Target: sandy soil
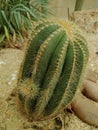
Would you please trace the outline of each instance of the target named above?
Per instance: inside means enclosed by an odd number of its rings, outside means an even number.
[[[4,49],[0,50],[0,130],[26,130],[24,129],[31,130],[46,130],[46,128],[42,129],[42,127],[37,127],[33,125],[31,124],[33,123],[28,122],[27,118],[20,112],[17,106],[16,100],[13,96],[13,100],[12,98],[11,100],[9,96],[10,94],[14,87],[15,88],[17,80],[17,76],[20,64],[22,60],[24,53],[24,51],[23,50],[11,49]],[[89,44],[88,44],[90,52],[90,56],[88,65],[88,69],[90,69],[94,71],[98,74],[98,54],[98,35],[96,34],[91,34],[83,33],[83,34],[86,38]],[[98,128],[88,125],[80,120],[73,114],[67,113],[67,115],[65,117],[65,130],[98,130]],[[59,128],[55,127],[54,126],[54,122],[52,122],[52,124],[49,130],[59,130]]]

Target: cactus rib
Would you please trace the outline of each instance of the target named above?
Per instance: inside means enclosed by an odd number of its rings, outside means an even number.
[[[43,25],[38,31],[37,29],[37,33],[35,30],[35,36],[34,34],[33,39],[34,40],[30,41],[30,43],[27,49],[26,53],[24,57],[25,57],[23,63],[22,63],[19,75],[20,75],[19,78],[19,79],[23,79],[31,77],[32,73],[31,75],[32,71],[32,65],[34,60],[36,56],[36,54],[40,46],[49,35],[53,32],[59,28],[60,27],[56,24],[52,24],[54,23],[51,24],[47,25],[49,24]]]
[[[46,77],[41,90],[40,94],[39,98],[40,97],[38,100],[34,114],[35,115],[37,116],[34,118],[37,118],[44,110],[53,93],[54,90],[60,75],[62,71],[63,66],[66,54],[68,43],[69,42],[65,42],[66,37],[63,37],[61,42],[62,43],[58,45],[55,51],[52,56],[52,58],[49,65],[47,72],[45,77]]]

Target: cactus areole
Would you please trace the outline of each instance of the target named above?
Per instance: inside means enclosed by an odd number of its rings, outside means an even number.
[[[57,21],[59,22],[51,21],[45,21],[43,22],[39,22],[36,26],[34,30],[32,32],[30,41],[28,46],[22,63],[20,69],[19,73],[17,87],[18,85],[18,95],[20,103],[21,103],[24,110],[30,118],[31,116],[34,121],[50,119],[54,118],[60,114],[72,100],[74,96],[82,81],[83,76],[88,59],[88,52],[86,40],[82,37],[79,31],[79,30],[75,24],[71,22],[65,22]]]

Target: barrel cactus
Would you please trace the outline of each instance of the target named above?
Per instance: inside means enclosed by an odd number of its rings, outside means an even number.
[[[86,40],[82,37],[77,27],[74,23],[67,21],[68,22],[56,21],[44,21],[38,23],[32,32],[31,36],[29,37],[31,38],[28,46],[26,50],[24,58],[20,68],[17,85],[18,87],[18,97],[23,109],[27,114],[30,117],[35,121],[50,119],[54,118],[60,114],[72,100],[77,91],[79,86],[81,86],[81,84],[88,59],[88,52]]]

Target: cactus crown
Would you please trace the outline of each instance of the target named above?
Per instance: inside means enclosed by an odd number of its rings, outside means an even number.
[[[20,68],[18,80],[18,96],[20,101],[23,106],[23,108],[29,116],[33,118],[33,120],[42,120],[52,118],[58,115],[72,100],[77,90],[78,86],[80,86],[85,68],[88,58],[88,52],[86,40],[83,38],[79,32],[79,30],[76,25],[71,22],[63,22],[59,21],[59,22],[44,21],[37,24],[31,35],[31,39],[26,51],[23,61]]]

